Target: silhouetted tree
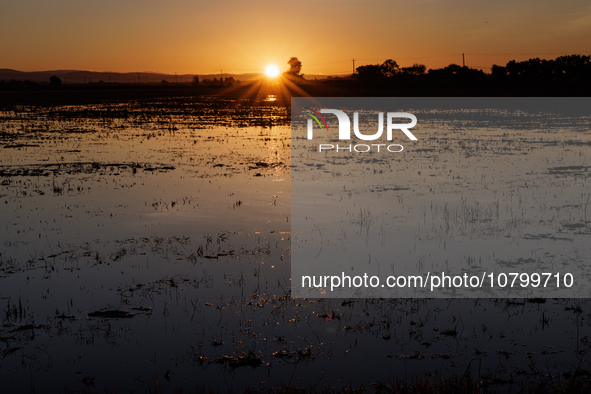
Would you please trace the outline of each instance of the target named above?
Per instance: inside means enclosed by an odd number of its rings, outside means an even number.
[[[486,88],[490,85],[487,81],[486,74],[481,70],[455,64],[451,64],[439,69],[431,69],[425,74],[426,66],[416,63],[409,67],[400,68],[394,60],[389,59],[381,64],[365,65],[357,67],[355,77],[361,82],[378,86],[382,88],[393,88],[395,83],[397,87],[405,88],[415,83],[420,83],[416,86],[425,86],[422,82],[429,82],[430,86],[450,88],[457,86],[464,88]],[[518,62],[512,59],[504,66],[494,64],[491,69],[492,79],[496,83],[503,80],[510,84],[514,81],[526,81],[525,86],[533,86],[530,82],[557,80],[584,81],[591,81],[591,55],[575,55],[561,56],[551,60],[536,58]],[[569,87],[587,86],[587,84],[568,84]]]
[[[61,86],[62,82],[60,78],[55,75],[54,75],[49,78],[49,82],[51,86]]]
[[[449,73],[450,74],[457,75],[462,68],[462,67],[456,64],[452,63],[444,68],[445,72]]]
[[[557,77],[572,79],[587,79],[591,78],[591,56],[571,55],[566,56],[561,56],[555,59],[555,72]]]
[[[494,64],[491,69],[491,73],[494,78],[497,79],[501,79],[506,77],[507,75],[507,71],[506,67],[495,65],[497,64]]]
[[[200,82],[199,79],[198,75],[195,75],[192,80],[193,87],[194,86],[198,86]]]
[[[424,75],[426,71],[426,65],[416,63],[411,66],[402,68],[401,71],[403,74],[410,75],[418,76],[420,75]]]
[[[430,79],[444,81],[465,82],[469,82],[477,80],[484,79],[485,75],[482,70],[474,69],[464,66],[463,67],[456,64],[451,64],[441,69],[431,69],[427,72]]]
[[[383,76],[380,65],[366,65],[360,66],[356,68],[357,73],[357,77],[360,81],[365,82],[375,82],[380,80]]]
[[[561,56],[556,59],[556,62],[562,66],[567,72],[572,70],[589,71],[591,64],[591,56],[571,55],[566,56]]]
[[[396,75],[400,72],[400,68],[397,63],[393,60],[389,59],[380,65],[380,71],[383,76],[387,78],[390,78]]]
[[[510,60],[506,65],[506,69],[508,76],[514,78],[518,76],[519,74],[519,67],[515,60]]]
[[[569,79],[574,80],[591,79],[591,56],[569,55],[567,56],[561,56],[552,60],[548,60],[536,58],[529,59],[518,63],[514,60],[509,61],[506,66],[507,73],[512,79],[532,80]]]
[[[301,76],[300,73],[302,68],[302,64],[297,57],[291,57],[289,61],[287,62],[291,68],[285,73],[294,76]]]
[[[376,82],[382,80],[390,79],[400,74],[400,68],[396,62],[392,59],[388,59],[381,64],[369,65],[365,65],[357,67],[357,77],[360,81],[367,82]]]
[[[462,67],[456,64],[452,64],[440,69],[431,69],[428,71],[428,75],[437,79],[450,79],[456,76]]]
[[[525,78],[530,79],[551,79],[553,74],[553,62],[549,62],[545,60],[537,58],[534,58],[522,63],[522,73]]]
[[[484,72],[481,70],[470,68],[466,66],[460,68],[456,74],[458,78],[462,81],[471,81],[482,80],[486,77],[485,76]]]

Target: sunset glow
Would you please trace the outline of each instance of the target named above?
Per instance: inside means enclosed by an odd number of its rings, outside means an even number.
[[[416,63],[425,64],[427,68],[439,68],[453,63],[461,65],[464,53],[466,66],[490,70],[492,64],[504,64],[511,60],[522,61],[533,57],[548,58],[591,51],[591,5],[582,1],[564,2],[553,0],[526,0],[518,2],[484,2],[477,5],[465,0],[406,2],[315,2],[304,0],[294,7],[289,3],[273,2],[266,5],[230,0],[222,3],[208,2],[206,8],[199,2],[172,1],[166,8],[151,0],[139,8],[135,2],[118,2],[106,7],[102,2],[70,2],[63,0],[48,2],[33,2],[8,0],[0,13],[0,32],[5,39],[0,44],[3,61],[0,67],[28,71],[51,70],[84,70],[126,72],[144,71],[185,74],[216,74],[221,69],[229,73],[260,73],[260,66],[274,62],[283,70],[289,57],[296,56],[302,61],[304,74],[350,74],[354,66],[379,63],[392,58],[403,68]],[[323,19],[319,16],[333,14],[339,17]],[[323,46],[309,44],[320,39]],[[297,29],[297,34],[289,33],[291,28]]]
[[[269,65],[268,65],[265,70],[265,73],[267,77],[273,78],[277,77],[280,73],[279,67],[273,64]]]

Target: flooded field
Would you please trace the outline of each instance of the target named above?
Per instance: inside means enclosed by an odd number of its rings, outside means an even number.
[[[547,298],[586,298],[591,296],[591,249],[588,244],[591,229],[589,148],[591,144],[590,100],[541,98],[510,99],[502,98],[418,98],[366,99],[330,98],[319,99],[297,98],[293,102],[292,148],[292,277],[300,280],[293,289],[299,297],[353,297],[490,298],[494,297]],[[334,115],[326,114],[330,132],[317,127],[313,140],[307,138],[306,117],[298,107],[311,107],[316,100],[319,108],[341,108],[357,114],[361,131],[368,137],[376,133],[379,110],[383,114],[392,108],[413,113],[421,120],[412,130],[418,140],[409,140],[400,129],[392,131],[393,153],[386,150],[385,137],[372,141],[337,139],[338,124]],[[365,274],[376,279],[375,286],[345,287],[328,291],[318,288],[302,289],[300,277],[312,274],[317,278],[344,273],[360,278]],[[414,275],[435,278],[426,286],[387,287],[383,284],[387,275],[404,279]],[[457,279],[468,278],[473,285],[440,286],[442,272]]]
[[[291,299],[290,109],[274,106],[275,102],[201,97],[119,102],[75,106],[11,107],[0,111],[0,200],[2,223],[0,230],[0,381],[5,392],[59,392],[68,389],[120,392],[183,388],[209,387],[227,392],[292,385],[302,388],[380,386],[398,380],[410,381],[415,377],[434,379],[469,374],[491,388],[506,391],[525,381],[547,383],[591,374],[588,358],[591,342],[591,317],[588,299],[311,299]],[[535,187],[539,175],[551,170],[558,186],[578,197],[574,199],[539,194],[537,207],[518,206],[520,194],[498,202],[506,216],[490,217],[504,231],[518,231],[540,244],[549,240],[545,234],[573,239],[557,241],[584,262],[589,262],[589,248],[582,238],[589,232],[587,187],[589,134],[563,136],[557,129],[535,137],[506,129],[505,135],[493,130],[494,150],[487,153],[492,161],[516,154],[526,163],[529,154],[542,155],[562,146],[562,164],[528,169]],[[435,211],[410,212],[414,190],[428,199],[431,175],[437,176],[443,165],[437,157],[440,148],[465,157],[474,156],[481,146],[463,139],[461,126],[434,135],[421,154],[422,184],[399,183],[401,216],[416,215],[427,223],[425,237],[450,236],[439,223],[446,219],[457,240],[474,230],[474,223],[463,220],[455,205]],[[466,177],[470,170],[449,162],[444,169],[452,170],[442,192],[471,188]],[[514,217],[536,211],[549,231],[533,233],[526,222],[505,228],[505,217]],[[543,204],[559,204],[558,212]]]

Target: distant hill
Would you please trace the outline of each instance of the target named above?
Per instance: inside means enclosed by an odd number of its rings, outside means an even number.
[[[102,82],[107,83],[139,83],[161,83],[162,81],[184,83],[192,81],[195,74],[179,74],[179,75],[160,73],[146,72],[131,72],[127,73],[111,72],[103,72],[76,70],[55,70],[27,72],[4,68],[0,70],[0,80],[27,80],[37,82],[47,82],[51,76],[56,75],[61,79],[63,84],[94,83]],[[251,73],[237,74],[223,73],[224,79],[231,77],[236,80],[247,81],[259,79],[265,76],[261,73]],[[200,80],[219,78],[221,74],[197,74]],[[304,77],[309,80],[318,79],[326,79],[328,75],[311,74]],[[348,75],[333,75],[330,77],[343,76],[349,76]]]
[[[114,72],[101,72],[77,70],[51,70],[45,71],[25,72],[9,69],[0,69],[0,80],[28,80],[38,82],[48,82],[49,78],[54,75],[58,76],[64,84],[75,83],[96,83],[101,81],[107,83],[139,83],[159,83],[164,80],[173,83],[176,81],[180,82],[192,82],[194,74],[182,74],[178,75],[170,74],[145,72],[122,73]],[[201,80],[207,77],[199,75]],[[224,75],[225,78],[231,75]]]

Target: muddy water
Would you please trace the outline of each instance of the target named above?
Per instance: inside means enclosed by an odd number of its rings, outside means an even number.
[[[307,387],[357,385],[420,376],[443,376],[467,371],[503,388],[511,379],[554,379],[561,373],[589,367],[584,359],[589,349],[589,305],[587,300],[409,300],[403,299],[337,300],[295,299],[290,298],[290,146],[289,109],[274,107],[272,101],[257,103],[235,100],[197,98],[60,107],[17,107],[0,113],[0,201],[2,224],[0,231],[0,299],[2,322],[0,330],[0,382],[10,392],[55,392],[67,387],[74,389],[144,390],[157,384],[165,388],[207,386],[229,391],[289,384]],[[461,152],[461,141],[450,143]]]

